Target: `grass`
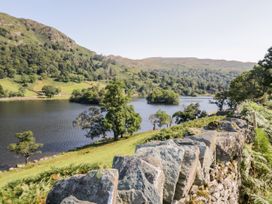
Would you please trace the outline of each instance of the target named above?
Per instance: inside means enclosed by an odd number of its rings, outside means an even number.
[[[25,95],[26,96],[21,98],[21,100],[24,99],[28,100],[31,99],[38,99],[38,92],[41,91],[42,87],[45,85],[51,85],[61,89],[61,92],[59,96],[56,96],[52,99],[69,99],[69,98],[71,94],[74,89],[81,89],[90,87],[96,84],[102,85],[101,84],[101,82],[87,82],[87,81],[79,83],[71,82],[66,82],[68,83],[53,81],[55,80],[49,78],[42,80],[38,80],[32,84],[30,84],[26,91]],[[4,89],[8,90],[9,91],[17,92],[20,86],[21,85],[15,82],[11,79],[0,79],[0,85],[2,85]],[[12,100],[12,98],[9,98],[9,100]],[[16,99],[16,100],[19,98],[13,98]]]

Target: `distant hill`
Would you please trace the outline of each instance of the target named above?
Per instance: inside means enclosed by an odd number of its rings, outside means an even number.
[[[134,60],[117,56],[115,56],[111,55],[110,58],[115,60],[118,64],[128,66],[126,67],[138,68],[146,70],[159,69],[181,69],[185,70],[190,69],[204,69],[222,71],[235,71],[240,72],[248,70],[252,68],[256,63],[249,62],[231,61],[224,60],[206,59],[200,59],[191,57],[189,58],[171,58],[155,57],[142,59],[138,60]]]

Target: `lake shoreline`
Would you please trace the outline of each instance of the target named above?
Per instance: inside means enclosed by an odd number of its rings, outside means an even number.
[[[59,97],[57,96],[53,98],[49,98],[36,96],[28,96],[24,97],[10,97],[0,98],[0,103],[2,102],[19,101],[45,101],[62,100],[69,100],[70,96],[61,96]]]
[[[70,96],[56,96],[52,98],[43,97],[37,96],[26,96],[24,97],[8,97],[0,98],[0,103],[2,102],[19,101],[46,101],[63,100],[69,100],[70,98]],[[182,97],[193,97],[191,98],[198,97],[214,97],[214,95],[208,95],[203,94],[205,95],[189,96],[179,96]],[[143,97],[133,96],[132,99],[144,98],[146,97]],[[157,104],[159,105],[161,105],[162,104]],[[155,105],[157,105],[156,104],[152,104]]]

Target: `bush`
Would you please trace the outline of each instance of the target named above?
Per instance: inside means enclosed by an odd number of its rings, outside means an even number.
[[[42,91],[46,97],[51,98],[55,95],[58,95],[56,94],[60,93],[60,89],[50,85],[46,85],[42,87]]]
[[[187,133],[189,128],[202,128],[206,126],[210,123],[216,121],[222,120],[225,117],[221,116],[210,116],[212,117],[207,117],[199,119],[197,119],[183,123],[183,124],[171,127],[172,128],[163,129],[157,134],[150,138],[144,141],[144,143],[149,141],[158,140],[165,140],[175,138],[181,138]]]

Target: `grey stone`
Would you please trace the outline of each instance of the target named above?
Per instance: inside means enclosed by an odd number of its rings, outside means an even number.
[[[199,161],[199,148],[195,143],[194,141],[186,139],[178,139],[174,141],[185,150],[184,158],[182,162],[179,179],[176,188],[174,199],[178,201],[185,197],[188,193],[195,180],[197,175],[201,178],[201,172],[202,171],[198,172],[200,164]]]
[[[70,196],[62,200],[60,204],[97,204],[92,202],[79,200],[77,198],[73,196]]]
[[[221,121],[220,126],[220,130],[231,132],[235,132],[239,131],[240,128],[239,128],[235,122],[224,120],[225,121]]]
[[[209,171],[212,164],[214,160],[214,158],[213,154],[208,146],[203,142],[201,142],[197,140],[198,138],[194,140],[189,137],[187,137],[183,139],[177,139],[175,142],[180,145],[183,146],[190,145],[194,145],[198,146],[200,152],[199,157],[199,159],[204,178],[204,182],[209,182],[210,178]],[[192,137],[195,138],[197,137]]]
[[[243,120],[244,119],[235,118],[231,118],[228,120],[234,123],[241,129],[246,129],[248,126],[247,121]]]
[[[244,135],[238,132],[220,132],[219,136],[217,138],[217,143],[216,154],[217,160],[222,161],[229,161],[234,159],[241,155],[243,147],[245,142],[245,138]]]
[[[200,142],[204,142],[210,149],[212,153],[215,153],[216,151],[216,144],[218,133],[217,131],[210,131],[208,130],[199,135],[189,137],[190,139],[195,140]]]
[[[161,167],[164,173],[165,177],[163,196],[164,203],[171,203],[173,200],[175,192],[175,190],[179,177],[184,154],[184,150],[177,145],[171,140],[167,140],[169,141],[158,142],[146,143],[148,144],[138,146],[136,152],[136,156],[145,160],[146,161],[155,165],[153,161],[150,161],[150,157],[155,158],[160,161],[160,164],[156,165]]]
[[[46,204],[59,204],[62,200],[71,195],[82,201],[88,201],[93,202],[99,204],[116,204],[116,200],[118,180],[118,171],[114,169],[108,170],[94,170],[87,173],[88,174],[74,176],[68,179],[62,180],[56,183],[53,188],[49,193],[46,200]]]
[[[113,168],[116,168],[119,172],[119,176],[118,193],[121,201],[125,204],[132,203],[150,203],[158,204],[162,203],[163,194],[164,174],[160,168],[153,165],[135,156],[128,156],[126,157],[116,156],[113,161]]]

